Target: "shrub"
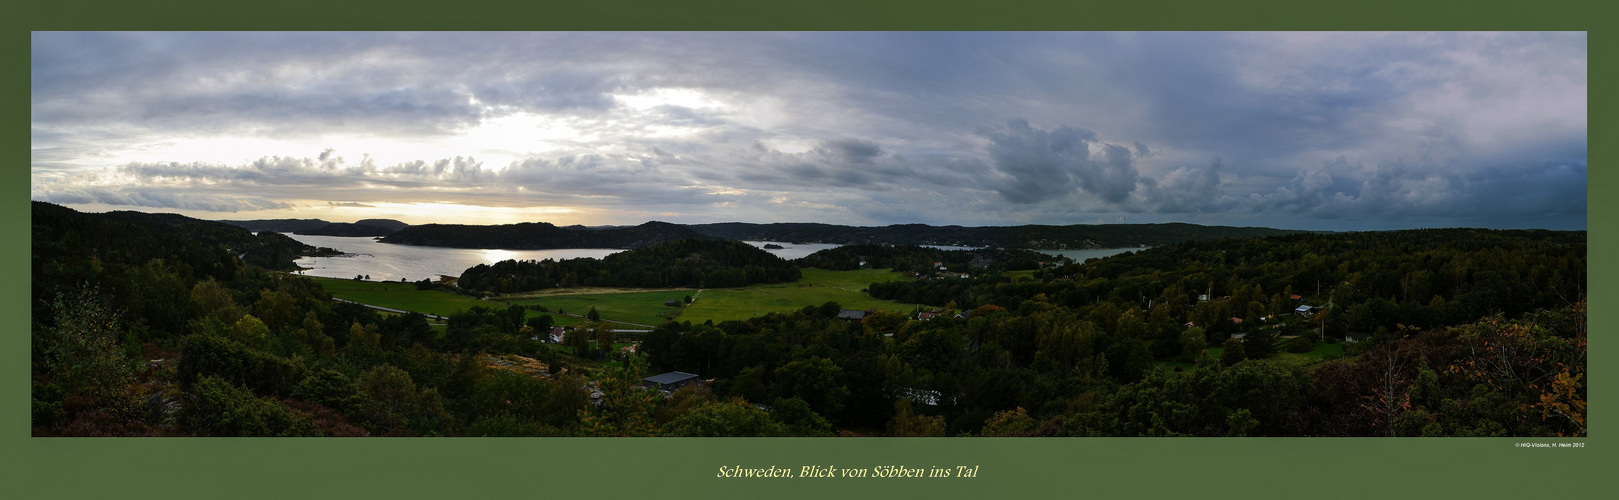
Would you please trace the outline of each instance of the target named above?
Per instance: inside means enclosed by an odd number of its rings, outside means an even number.
[[[1287,351],[1293,353],[1304,353],[1312,351],[1314,348],[1314,342],[1304,336],[1300,336],[1289,341],[1286,347]]]

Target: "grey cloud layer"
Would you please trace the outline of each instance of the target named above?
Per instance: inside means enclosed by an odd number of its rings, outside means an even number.
[[[346,203],[458,201],[496,206],[571,205],[708,220],[818,220],[849,223],[1072,223],[1120,216],[1276,225],[1354,227],[1353,219],[1372,225],[1491,225],[1492,218],[1568,228],[1585,226],[1585,34],[1574,33],[35,33],[31,51],[34,197],[53,201],[221,211],[289,208],[291,200],[342,200]],[[556,117],[585,133],[539,155],[519,143],[505,148],[520,160],[484,165],[493,151],[460,151],[381,165],[358,150],[301,156],[328,147],[311,138],[340,132],[428,143],[516,113]],[[166,138],[235,135],[309,141],[308,146],[241,165],[190,160],[102,163],[102,169],[74,173],[76,166]],[[667,104],[632,110],[612,96],[690,88],[724,104],[716,107]],[[687,131],[685,135],[659,135],[668,126]]]

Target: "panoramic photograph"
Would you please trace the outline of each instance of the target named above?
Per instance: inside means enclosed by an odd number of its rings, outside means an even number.
[[[30,34],[31,428],[32,436],[303,437],[1587,437],[1587,34],[1583,32],[36,32]]]

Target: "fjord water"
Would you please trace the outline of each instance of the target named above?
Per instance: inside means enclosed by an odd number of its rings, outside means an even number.
[[[344,252],[344,256],[328,257],[304,257],[294,262],[305,269],[303,275],[338,278],[353,278],[358,275],[368,275],[372,281],[387,281],[432,279],[437,280],[441,275],[460,276],[465,269],[481,264],[488,264],[511,259],[523,260],[566,259],[583,257],[602,258],[621,249],[571,249],[535,250],[468,249],[419,246],[381,243],[370,237],[345,237],[286,234],[295,240],[312,246],[332,248]]]
[[[381,243],[370,237],[346,237],[289,234],[290,238],[312,246],[332,248],[344,252],[344,256],[328,257],[305,257],[297,260],[295,264],[306,269],[301,274],[312,276],[339,278],[352,278],[358,275],[367,275],[374,281],[437,279],[442,275],[459,276],[465,269],[481,264],[490,264],[505,260],[558,260],[587,257],[599,259],[623,249],[568,249],[534,250],[472,249],[418,246]],[[760,241],[745,241],[757,247],[772,243],[785,248],[766,250],[784,259],[798,259],[821,250],[836,248],[842,245],[818,243],[812,244]],[[1065,256],[1081,262],[1086,259],[1104,257],[1141,248],[1122,248],[1118,249],[1040,251],[1055,256]],[[940,247],[935,248],[950,250],[972,249],[970,247]]]

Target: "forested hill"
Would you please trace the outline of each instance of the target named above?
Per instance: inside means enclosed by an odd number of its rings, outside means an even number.
[[[250,220],[242,221],[226,220],[222,222],[258,232],[266,231],[307,235],[363,237],[364,236],[385,236],[406,228],[409,224],[391,219],[365,219],[350,223],[337,223],[316,219],[271,219],[267,220]]]
[[[381,242],[411,245],[459,248],[537,249],[582,248],[613,248],[634,249],[675,241],[693,239],[717,239],[699,233],[681,225],[654,221],[631,227],[591,228],[580,226],[560,227],[544,222],[484,226],[476,225],[432,224],[412,226],[382,238]]]
[[[881,245],[859,244],[822,250],[796,260],[800,266],[836,270],[851,270],[863,267],[892,269],[898,272],[932,274],[941,267],[948,271],[965,272],[972,268],[988,269],[994,271],[1012,271],[1038,269],[1042,262],[1056,260],[1052,256],[1024,249],[987,248],[967,250],[948,250],[912,245]]]
[[[284,233],[298,233],[326,226],[333,223],[319,219],[264,219],[262,220],[221,220],[220,222],[244,228],[254,232],[266,231]]]
[[[394,233],[408,226],[397,221],[372,219],[359,221],[355,223],[334,223],[308,230],[296,231],[296,234],[309,235],[332,236],[367,237],[385,236]],[[375,222],[390,222],[398,225],[383,225]]]
[[[715,240],[681,240],[610,255],[601,260],[589,258],[535,261],[508,260],[489,265],[480,265],[467,269],[457,283],[463,289],[507,293],[559,287],[595,286],[650,288],[673,287],[735,287],[758,283],[796,282],[801,276],[797,266],[770,253],[742,242]]]
[[[51,317],[50,298],[85,284],[99,287],[102,293],[119,298],[113,303],[131,317],[147,319],[154,327],[179,328],[183,323],[173,295],[184,292],[178,284],[202,281],[234,282],[246,279],[254,265],[274,269],[295,269],[294,258],[322,251],[278,233],[266,232],[255,235],[241,227],[169,214],[149,214],[137,212],[82,213],[53,203],[32,202],[32,287],[35,320],[48,321]]]
[[[755,224],[734,222],[692,225],[692,229],[707,235],[736,239],[841,244],[932,245],[1042,249],[1082,249],[1154,246],[1190,241],[1224,238],[1249,238],[1301,233],[1297,231],[1255,227],[1207,226],[1185,223],[1078,225],[1057,226],[1041,225],[969,227],[909,224],[878,227],[848,226],[811,223],[787,223]]]
[[[138,263],[160,257],[176,264],[213,267],[227,266],[230,257],[240,257],[243,261],[269,269],[284,270],[295,269],[294,260],[301,256],[315,254],[319,249],[274,232],[262,232],[256,235],[246,229],[225,223],[195,219],[175,214],[157,214],[129,211],[118,211],[103,213],[83,213],[58,205],[35,201],[32,206],[34,252],[36,263],[43,257],[52,258],[58,255],[95,254],[101,261],[122,260]]]

